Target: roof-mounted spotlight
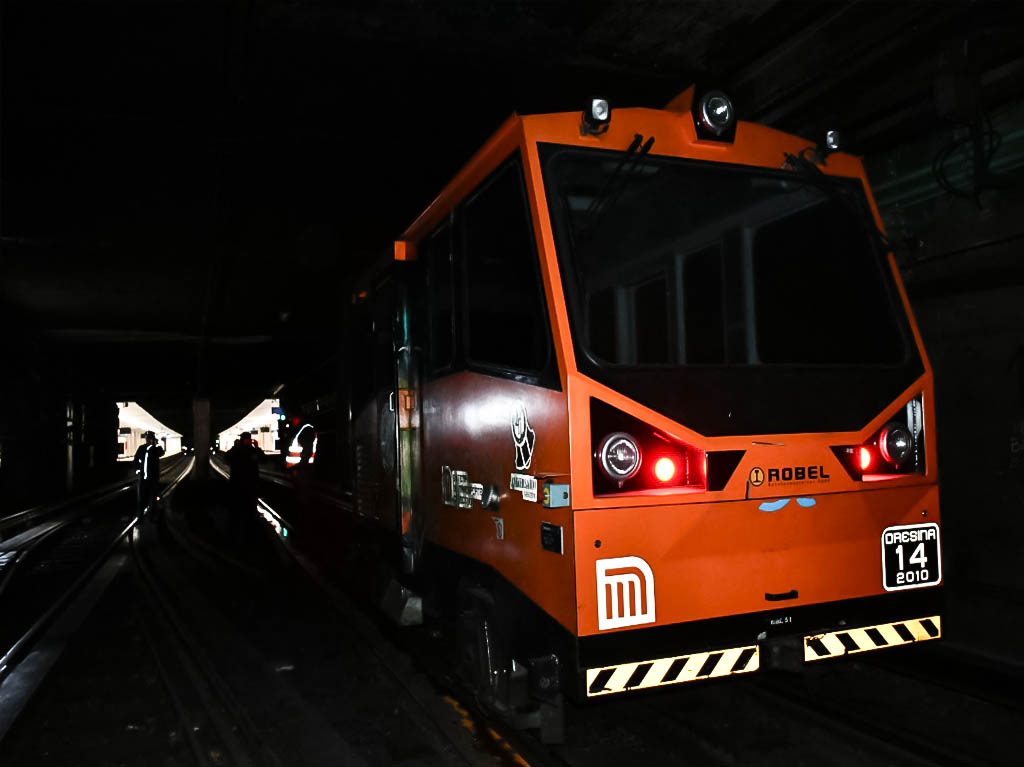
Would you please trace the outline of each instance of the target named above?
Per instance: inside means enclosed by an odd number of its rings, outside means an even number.
[[[840,150],[845,144],[845,138],[838,130],[827,130],[820,142],[813,148],[809,148],[811,157],[807,158],[813,160],[816,164],[823,165],[827,165],[827,158],[832,154]]]
[[[698,138],[704,140],[710,140],[730,142],[734,139],[736,126],[735,110],[731,101],[721,90],[709,90],[699,95],[692,103],[692,112]]]
[[[600,135],[607,131],[611,117],[611,108],[607,100],[599,98],[592,98],[588,103],[582,114],[582,123],[580,129],[582,135]]]

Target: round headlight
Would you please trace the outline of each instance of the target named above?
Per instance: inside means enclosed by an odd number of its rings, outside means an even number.
[[[602,470],[608,478],[618,482],[623,482],[635,476],[640,468],[642,457],[640,448],[634,438],[623,432],[616,432],[605,437],[599,448],[599,461]]]
[[[608,102],[603,99],[593,99],[591,103],[591,112],[593,117],[596,122],[604,122],[608,121],[610,114],[610,108]]]
[[[901,464],[910,456],[913,446],[913,438],[907,427],[897,423],[890,423],[885,426],[880,433],[878,443],[881,454],[888,461],[897,465]]]
[[[730,128],[734,121],[734,112],[732,103],[726,95],[720,91],[711,91],[702,98],[699,112],[701,121],[706,129],[717,135],[724,133]]]

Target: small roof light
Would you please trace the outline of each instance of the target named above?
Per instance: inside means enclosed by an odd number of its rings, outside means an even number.
[[[833,130],[828,130],[825,135],[825,146],[830,152],[838,151],[841,147],[842,143],[842,137],[839,131]]]
[[[691,104],[691,112],[694,122],[698,139],[707,141],[730,142],[734,140],[736,128],[736,118],[734,106],[728,96],[721,91],[712,89],[698,93]]]
[[[720,91],[710,91],[701,97],[698,114],[702,127],[717,136],[721,136],[733,125],[735,118],[733,105],[727,96]]]
[[[583,112],[582,117],[581,134],[599,135],[607,131],[611,116],[611,108],[607,100],[599,98],[592,98],[588,103],[587,107]]]

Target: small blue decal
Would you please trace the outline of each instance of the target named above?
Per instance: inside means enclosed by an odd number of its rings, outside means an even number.
[[[785,507],[789,503],[790,499],[789,498],[785,498],[774,501],[768,502],[769,501],[763,502],[759,505],[759,510],[767,512],[775,512]]]
[[[816,505],[815,499],[811,498],[797,498],[796,501],[801,507],[808,508]]]

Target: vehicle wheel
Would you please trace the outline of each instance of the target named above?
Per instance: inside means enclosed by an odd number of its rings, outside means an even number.
[[[459,674],[481,701],[492,706],[497,703],[497,693],[496,677],[501,674],[501,662],[496,633],[493,596],[481,585],[463,578],[459,584],[457,598],[456,650]]]
[[[514,727],[522,729],[539,728],[542,742],[556,744],[564,742],[564,705],[561,693],[545,695],[543,701],[529,695],[528,666],[513,661],[509,617],[496,606],[494,595],[485,587],[475,582],[462,579],[457,590],[457,619],[456,644],[458,673],[474,692],[480,704],[493,711]]]

